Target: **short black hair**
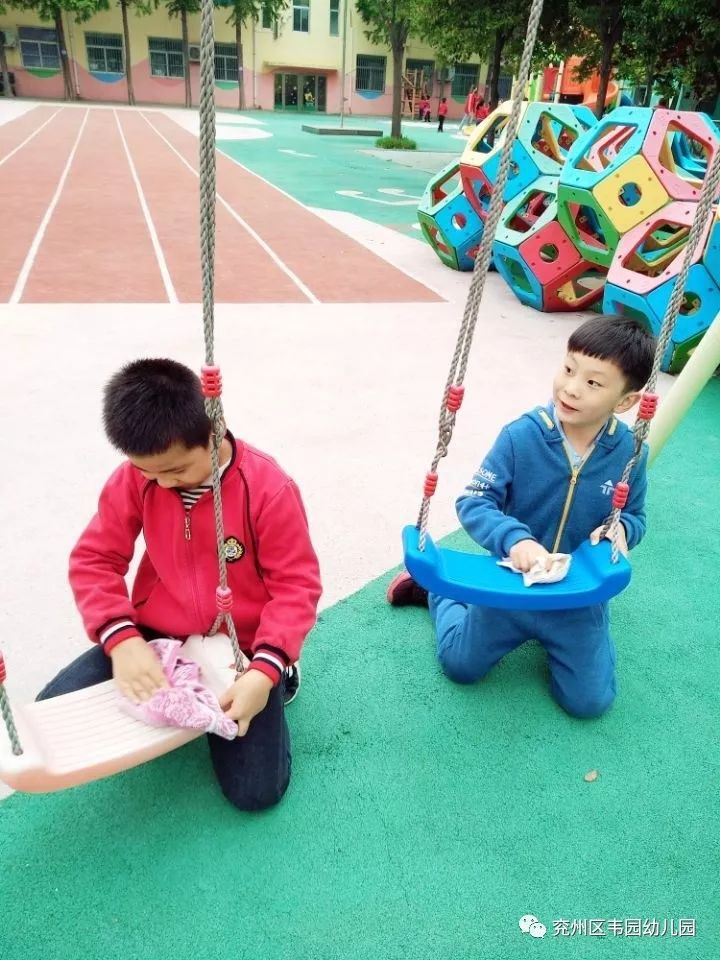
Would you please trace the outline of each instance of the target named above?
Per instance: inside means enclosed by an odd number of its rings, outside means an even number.
[[[613,362],[623,372],[628,390],[633,391],[639,390],[647,383],[652,369],[656,347],[656,339],[641,322],[631,316],[603,315],[588,320],[575,330],[569,338],[567,348],[569,352],[578,353],[594,358]]]
[[[211,423],[205,411],[204,400],[199,378],[192,370],[180,363],[169,359],[140,359],[127,364],[110,379],[104,388],[103,419],[105,431],[110,443],[127,456],[147,456],[162,453],[175,443],[183,443],[188,449],[199,446],[207,447],[211,432]]]

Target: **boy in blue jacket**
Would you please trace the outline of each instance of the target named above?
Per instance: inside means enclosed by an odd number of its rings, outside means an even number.
[[[635,406],[652,369],[656,340],[636,321],[628,317],[602,316],[586,321],[570,337],[565,358],[554,379],[552,403],[524,415],[506,426],[455,506],[462,525],[474,540],[498,557],[510,557],[515,567],[526,572],[539,560],[546,562],[552,552],[572,553],[587,536],[597,543],[601,528],[611,509],[612,493],[633,450],[633,432],[615,417]],[[615,698],[615,648],[610,635],[607,603],[574,610],[536,612],[508,611],[468,605],[428,593],[403,572],[390,583],[387,600],[395,606],[428,606],[436,631],[438,656],[445,674],[455,682],[470,683],[481,679],[503,656],[530,638],[537,638],[548,654],[552,695],[568,713],[582,718],[604,714]],[[635,547],[644,536],[647,448],[630,476],[630,495],[621,516],[619,535],[623,553]]]

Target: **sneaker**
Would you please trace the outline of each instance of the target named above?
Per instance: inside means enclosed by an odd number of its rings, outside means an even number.
[[[388,588],[386,596],[389,603],[394,606],[409,606],[428,607],[428,591],[415,582],[407,571],[403,571],[392,580]]]
[[[301,672],[299,662],[291,664],[285,671],[284,678],[284,705],[286,706],[292,702],[298,694],[301,682]]]

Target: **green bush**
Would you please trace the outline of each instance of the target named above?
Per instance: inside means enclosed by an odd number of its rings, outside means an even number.
[[[394,149],[415,150],[417,145],[415,141],[407,137],[393,137],[388,136],[379,138],[376,142],[376,146],[381,149]]]

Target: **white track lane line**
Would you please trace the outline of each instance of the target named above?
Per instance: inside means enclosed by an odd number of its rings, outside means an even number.
[[[35,235],[17,279],[14,289],[9,301],[10,305],[19,303],[36,256],[55,208],[58,202],[87,122],[90,111],[88,107],[83,120],[81,126],[53,196]]]
[[[21,143],[0,160],[0,167],[5,163],[28,143],[56,116],[60,113],[62,108],[58,108],[55,112]]]
[[[273,250],[233,208],[218,192],[217,198],[230,214],[250,235],[265,251],[276,264],[291,280],[310,301],[316,304],[321,302],[293,271],[289,268]],[[151,122],[141,110],[141,115],[145,121],[151,128],[192,172],[199,177],[198,172]]]
[[[321,215],[318,210],[311,207],[270,181],[259,173],[245,165],[228,153],[220,149],[218,152],[249,175],[258,179],[307,212],[354,240],[381,260],[388,264],[395,270],[403,274],[420,285],[440,296],[443,301],[447,301],[447,293],[428,283],[425,278],[390,260],[374,246],[361,243],[342,227],[332,223]],[[188,130],[166,111],[162,111],[166,117],[174,122],[183,129]],[[329,212],[346,212],[329,209]],[[353,214],[363,220],[361,214]],[[461,137],[466,141],[467,137]]]
[[[169,302],[175,304],[179,302],[157,234],[133,160],[119,119],[117,110],[113,110],[115,119],[138,195],[139,200],[146,222],[149,233]]]

